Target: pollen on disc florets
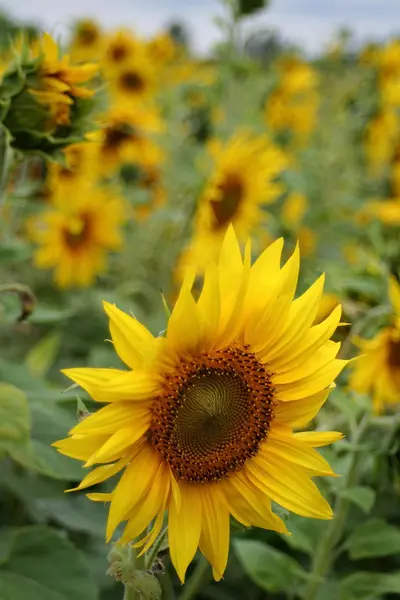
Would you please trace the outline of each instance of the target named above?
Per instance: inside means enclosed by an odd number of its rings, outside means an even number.
[[[261,442],[266,438],[273,417],[274,399],[274,390],[269,372],[245,346],[233,346],[210,353],[205,353],[191,360],[180,363],[175,372],[166,376],[162,394],[152,404],[152,418],[148,439],[170,466],[176,477],[194,483],[217,481],[242,468],[246,460],[257,454]]]

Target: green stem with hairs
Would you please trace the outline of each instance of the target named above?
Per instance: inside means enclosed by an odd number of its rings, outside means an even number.
[[[192,574],[187,583],[184,587],[182,593],[179,598],[179,600],[192,600],[197,597],[197,593],[202,587],[210,578],[211,572],[210,567],[207,560],[201,555],[197,564]]]
[[[310,580],[304,595],[305,600],[316,600],[318,596],[321,586],[324,582],[326,576],[330,570],[335,556],[335,550],[340,542],[347,519],[350,501],[346,498],[340,496],[337,496],[334,508],[334,518],[328,525],[322,538],[315,554],[311,569],[311,575]],[[352,437],[352,451],[350,464],[347,472],[342,481],[342,489],[347,489],[356,485],[358,472],[359,444],[368,424],[369,415],[365,414],[356,428]]]
[[[129,554],[130,564],[132,568],[132,572],[135,570],[145,569],[145,556],[137,557],[135,548],[131,547],[129,549]],[[125,585],[123,600],[141,600],[141,593],[137,592],[135,588],[131,586]]]

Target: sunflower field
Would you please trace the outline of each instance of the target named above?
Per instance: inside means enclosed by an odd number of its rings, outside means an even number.
[[[323,55],[311,58],[267,31],[245,36],[245,18],[266,5],[262,0],[222,0],[226,15],[218,21],[224,39],[206,58],[195,55],[183,27],[176,25],[149,38],[129,29],[105,30],[93,20],[81,20],[64,40],[4,16],[0,18],[0,600],[371,600],[400,598],[400,99],[400,39],[359,47],[343,32]]]

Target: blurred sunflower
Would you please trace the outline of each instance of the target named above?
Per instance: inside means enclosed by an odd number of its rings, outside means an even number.
[[[94,94],[94,90],[90,89],[84,85],[94,77],[98,70],[98,66],[90,63],[79,65],[71,65],[69,56],[65,55],[60,59],[58,45],[47,32],[39,41],[35,41],[31,47],[32,58],[40,58],[40,64],[36,81],[31,84],[30,92],[39,103],[49,107],[52,116],[50,126],[70,124],[70,110],[75,98],[88,99]]]
[[[59,190],[62,189],[65,194],[67,186],[74,193],[77,185],[80,185],[79,179],[85,178],[88,182],[94,180],[97,167],[96,160],[96,149],[94,144],[88,141],[70,145],[63,149],[63,153],[65,158],[63,163],[55,162],[48,162],[47,169],[46,187],[52,198],[56,201],[60,197]]]
[[[71,429],[70,438],[54,443],[61,453],[85,461],[86,466],[101,465],[90,472],[76,489],[85,489],[125,470],[113,492],[88,494],[92,500],[111,501],[106,536],[110,539],[119,523],[127,521],[120,542],[128,543],[144,535],[135,545],[147,550],[159,535],[164,519],[164,511],[168,509],[168,536],[171,559],[182,582],[198,547],[212,565],[215,580],[222,577],[227,563],[230,535],[230,514],[246,527],[251,525],[286,533],[285,523],[272,512],[271,500],[305,517],[332,519],[332,511],[312,480],[314,476],[334,475],[329,465],[314,449],[340,439],[342,434],[335,432],[293,432],[293,427],[302,427],[314,417],[329,394],[332,382],[347,362],[336,358],[340,345],[329,340],[340,320],[340,306],[321,325],[313,326],[323,288],[323,276],[298,299],[294,300],[299,268],[298,249],[281,269],[280,263],[283,241],[279,240],[267,249],[251,267],[249,246],[243,259],[232,227],[226,234],[218,261],[208,268],[201,294],[196,302],[191,292],[195,272],[187,273],[164,337],[155,337],[133,317],[106,303],[105,309],[110,319],[110,329],[115,349],[130,370],[75,368],[63,372],[80,385],[96,400],[108,404]]]
[[[112,101],[119,102],[132,103],[144,100],[154,93],[156,85],[156,74],[154,66],[144,52],[135,54],[133,58],[125,62],[119,67],[113,70],[108,76],[109,86]]]
[[[357,340],[357,344],[361,350],[362,355],[354,364],[354,370],[350,379],[350,387],[360,393],[371,393],[375,412],[380,414],[386,405],[398,404],[400,400],[400,285],[393,276],[389,282],[389,294],[394,313],[392,325],[381,329],[371,340],[363,339]]]
[[[214,163],[214,172],[199,201],[195,222],[195,230],[192,243],[184,260],[202,269],[216,257],[228,226],[232,222],[240,240],[244,240],[263,219],[265,215],[261,207],[274,202],[282,191],[282,186],[274,181],[286,165],[285,156],[266,136],[254,136],[246,132],[238,132],[225,144],[215,141],[209,144],[210,153]]]
[[[372,201],[368,203],[361,215],[367,218],[373,216],[379,219],[383,223],[387,225],[396,226],[400,225],[400,197],[394,198],[388,200]]]
[[[151,139],[150,135],[161,132],[163,128],[162,121],[155,109],[135,104],[124,103],[115,105],[99,118],[100,130],[92,135],[91,139],[98,145],[99,157],[99,164],[101,171],[107,173],[127,163],[134,163],[140,161],[145,153],[149,153],[149,147],[153,148],[153,153],[158,155],[160,161],[162,157],[162,153],[155,142]]]
[[[128,30],[124,29],[120,29],[108,37],[105,44],[102,60],[102,64],[106,78],[123,64],[135,58],[135,55],[143,51],[143,43]]]
[[[162,67],[172,61],[177,51],[177,48],[175,43],[171,36],[167,32],[162,32],[153,37],[147,44],[147,51],[151,60],[154,60],[157,66]]]
[[[110,191],[92,187],[80,180],[80,185],[75,187],[73,195],[69,193],[70,188],[59,189],[60,196],[54,200],[54,206],[28,221],[28,236],[39,246],[34,254],[34,264],[40,269],[53,269],[55,282],[59,287],[86,286],[90,285],[98,274],[106,269],[106,257],[109,252],[120,248],[122,241],[121,227],[125,218],[124,203],[117,195],[110,195]]]
[[[99,26],[95,21],[88,19],[84,19],[77,23],[74,29],[70,45],[69,52],[72,60],[77,62],[97,60],[100,58],[104,41],[104,36]]]

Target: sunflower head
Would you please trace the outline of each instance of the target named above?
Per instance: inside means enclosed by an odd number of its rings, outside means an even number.
[[[60,287],[87,286],[91,284],[97,275],[105,270],[107,253],[118,249],[122,243],[121,227],[124,220],[125,211],[123,201],[117,196],[98,188],[93,187],[79,178],[75,183],[73,196],[70,187],[64,185],[56,188],[53,193],[53,206],[28,223],[28,232],[31,238],[38,246],[34,256],[34,263],[38,268],[53,269],[55,283]]]
[[[393,310],[392,323],[387,327],[382,328],[372,339],[359,339],[357,343],[362,351],[362,356],[356,361],[349,385],[356,391],[362,393],[371,393],[375,412],[379,413],[383,411],[385,407],[395,405],[400,402],[400,284],[393,276],[389,281],[389,296]]]
[[[265,212],[260,208],[275,201],[281,192],[281,187],[275,180],[286,165],[286,157],[264,136],[254,136],[246,132],[239,132],[225,144],[215,141],[209,144],[210,153],[213,160],[213,172],[199,201],[195,222],[194,238],[186,259],[199,267],[217,256],[221,243],[229,224],[233,224],[240,238],[245,239],[264,218]]]
[[[123,471],[118,484],[110,494],[89,494],[90,499],[111,502],[106,537],[111,538],[119,523],[126,522],[120,543],[132,542],[146,551],[158,537],[167,511],[169,544],[172,561],[181,580],[198,547],[212,565],[215,579],[222,578],[228,556],[231,514],[241,523],[287,533],[286,526],[272,510],[272,500],[305,517],[331,519],[332,512],[313,481],[314,476],[334,475],[328,463],[313,449],[341,438],[337,432],[293,432],[293,428],[302,427],[314,417],[328,396],[332,382],[347,362],[336,358],[340,345],[329,340],[340,320],[339,306],[321,324],[313,325],[322,294],[323,276],[299,298],[294,299],[299,267],[299,250],[281,267],[282,240],[275,241],[251,266],[249,245],[243,260],[233,228],[229,228],[223,242],[219,258],[207,269],[201,294],[195,299],[191,290],[195,273],[188,272],[169,320],[165,336],[154,337],[142,324],[110,304],[105,304],[113,343],[127,370],[75,368],[64,372],[104,406],[73,428],[70,437],[55,444],[60,452],[85,461],[86,466],[99,465],[86,476],[77,489],[85,489]]]
[[[84,19],[77,23],[74,29],[70,46],[70,56],[73,61],[85,61],[98,60],[101,54],[104,40],[103,34],[98,24],[94,21],[90,19]]]
[[[106,41],[102,61],[103,69],[107,78],[116,68],[120,68],[125,63],[134,59],[137,54],[143,53],[144,49],[143,43],[128,30],[122,29],[110,35]]]
[[[109,75],[109,87],[111,95],[111,99],[117,103],[137,103],[151,96],[155,89],[156,80],[154,67],[144,52],[139,52],[133,58],[128,61],[124,61],[120,66],[112,71]]]

